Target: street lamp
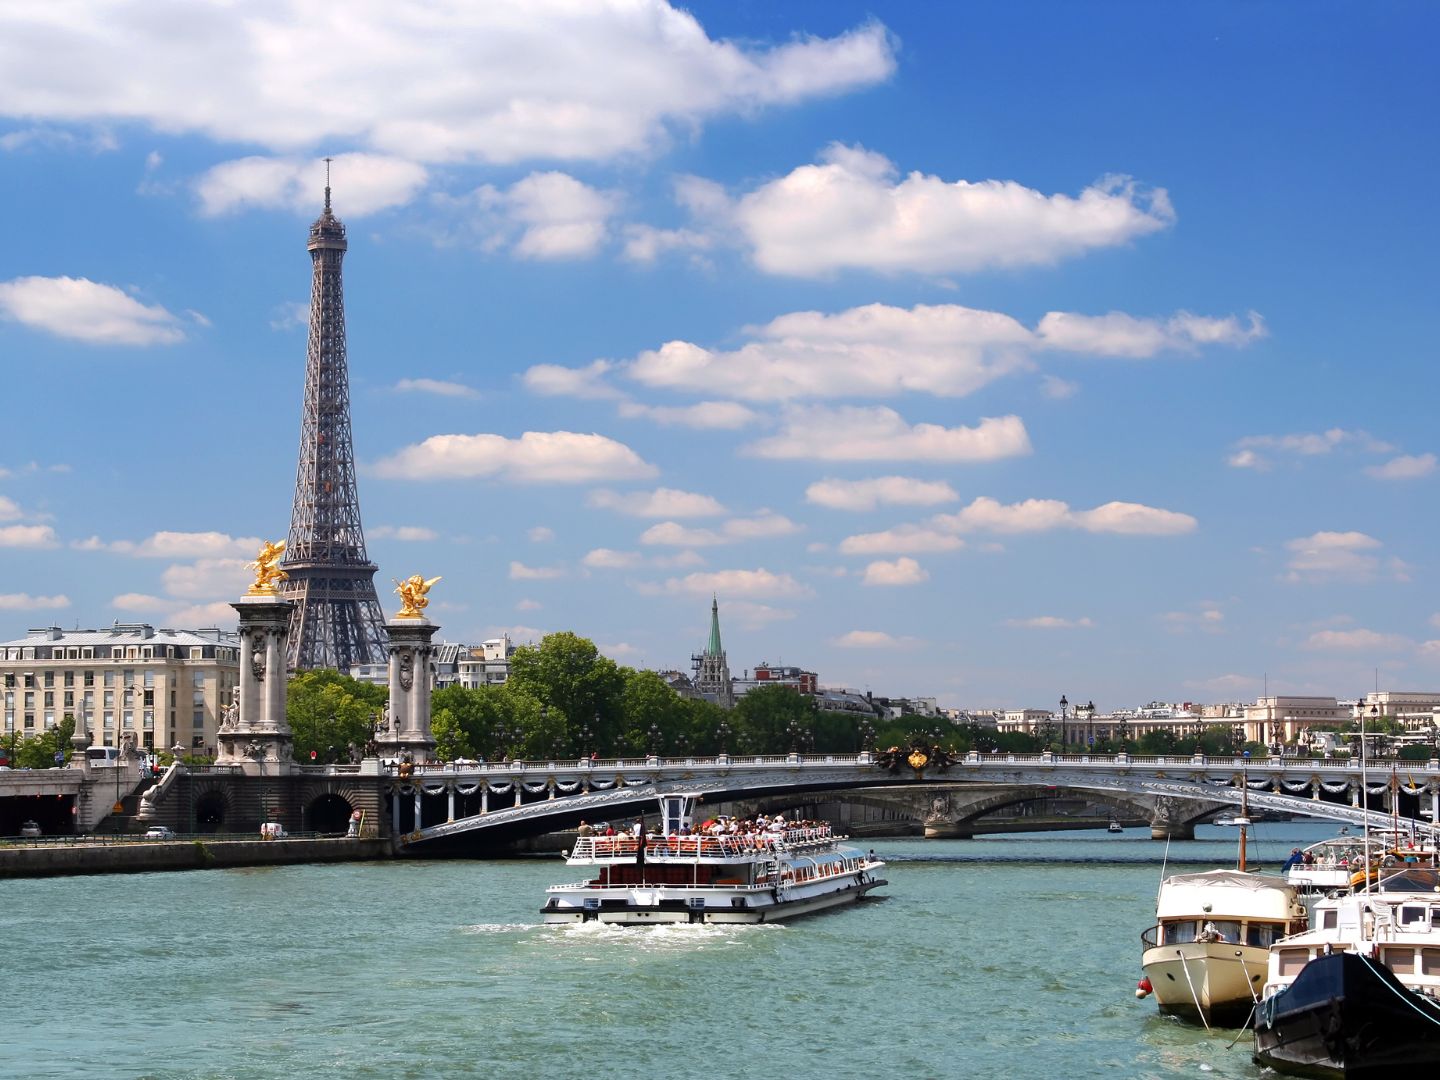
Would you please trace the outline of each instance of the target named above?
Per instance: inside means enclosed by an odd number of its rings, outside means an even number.
[[[728,721],[722,718],[717,730],[717,735],[719,742],[720,754],[728,754],[728,742],[731,732]]]
[[[649,752],[651,756],[656,756],[658,753],[660,730],[656,723],[652,723],[649,728],[648,732],[649,742]]]
[[[863,751],[872,744],[874,735],[874,726],[870,718],[866,717],[861,722],[859,727],[860,743],[860,750]]]
[[[1066,733],[1066,725],[1068,702],[1066,695],[1062,694],[1059,702],[1060,710],[1060,741],[1062,746],[1067,742]]]

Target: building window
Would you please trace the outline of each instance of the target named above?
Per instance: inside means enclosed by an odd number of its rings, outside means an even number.
[[[154,670],[147,669],[144,673],[144,686],[149,687],[154,687],[156,678]]]
[[[54,706],[54,694],[53,690],[48,690],[44,692],[44,706]]]
[[[69,670],[68,670],[63,673],[63,685],[66,687],[73,687],[74,683],[74,672]]]
[[[33,713],[26,713],[24,716],[24,722],[23,726],[27,729],[33,729],[35,721]]]
[[[94,674],[93,670],[88,670],[83,673],[83,685],[86,687],[90,687],[94,686]]]
[[[192,723],[192,727],[197,730],[203,728],[205,715],[204,710],[198,709],[193,712]]]
[[[103,719],[103,726],[107,731],[113,729],[115,716],[113,712],[105,712]],[[109,745],[108,741],[105,745]]]
[[[197,669],[192,672],[192,685],[197,688],[203,687],[205,680],[205,671]]]
[[[63,693],[65,707],[73,707],[74,703],[74,690],[68,690]]]
[[[115,685],[115,670],[105,670],[103,674],[103,685],[107,687],[111,687]]]
[[[47,671],[43,673],[43,682],[45,687],[49,688],[54,686],[54,671]]]
[[[143,722],[144,730],[149,731],[153,731],[154,725],[154,712],[150,709],[146,709],[143,715]]]

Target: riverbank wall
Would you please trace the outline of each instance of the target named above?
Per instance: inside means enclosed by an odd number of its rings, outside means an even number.
[[[170,871],[385,859],[392,857],[392,845],[388,839],[305,839],[265,840],[215,840],[138,841],[134,843],[75,844],[49,843],[33,846],[0,847],[0,878]]]

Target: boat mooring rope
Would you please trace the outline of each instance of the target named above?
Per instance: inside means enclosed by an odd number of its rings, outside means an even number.
[[[1357,953],[1358,958],[1372,970],[1386,987],[1406,1004],[1424,1018],[1433,1024],[1440,1026],[1440,1019],[1421,1009],[1405,995],[1400,993],[1392,983],[1375,971],[1374,965],[1369,958]]]
[[[1186,975],[1187,982],[1192,996],[1192,1001],[1195,1005],[1206,1030],[1209,1031],[1210,1027],[1205,1013],[1198,1000],[1188,968],[1188,962],[1184,954],[1183,950],[1177,950],[1177,955],[1182,959],[1182,967]]]

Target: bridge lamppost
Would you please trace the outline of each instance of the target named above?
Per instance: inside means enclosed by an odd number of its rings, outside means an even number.
[[[874,734],[874,726],[870,718],[866,717],[861,722],[859,726],[860,746],[859,750],[863,751],[870,747],[873,742]]]
[[[1062,694],[1059,702],[1060,710],[1060,732],[1059,739],[1063,748],[1067,741],[1067,735],[1066,726],[1068,705],[1069,705],[1066,695]]]
[[[719,746],[719,752],[722,754],[728,754],[728,742],[731,732],[728,721],[722,718],[717,729],[717,734]]]
[[[652,723],[648,730],[648,748],[651,756],[658,756],[658,752],[660,736],[660,729],[656,723]]]
[[[580,736],[581,742],[580,753],[582,757],[590,757],[592,753],[592,731],[588,723],[582,725]],[[598,727],[599,714],[597,712],[596,717]]]

